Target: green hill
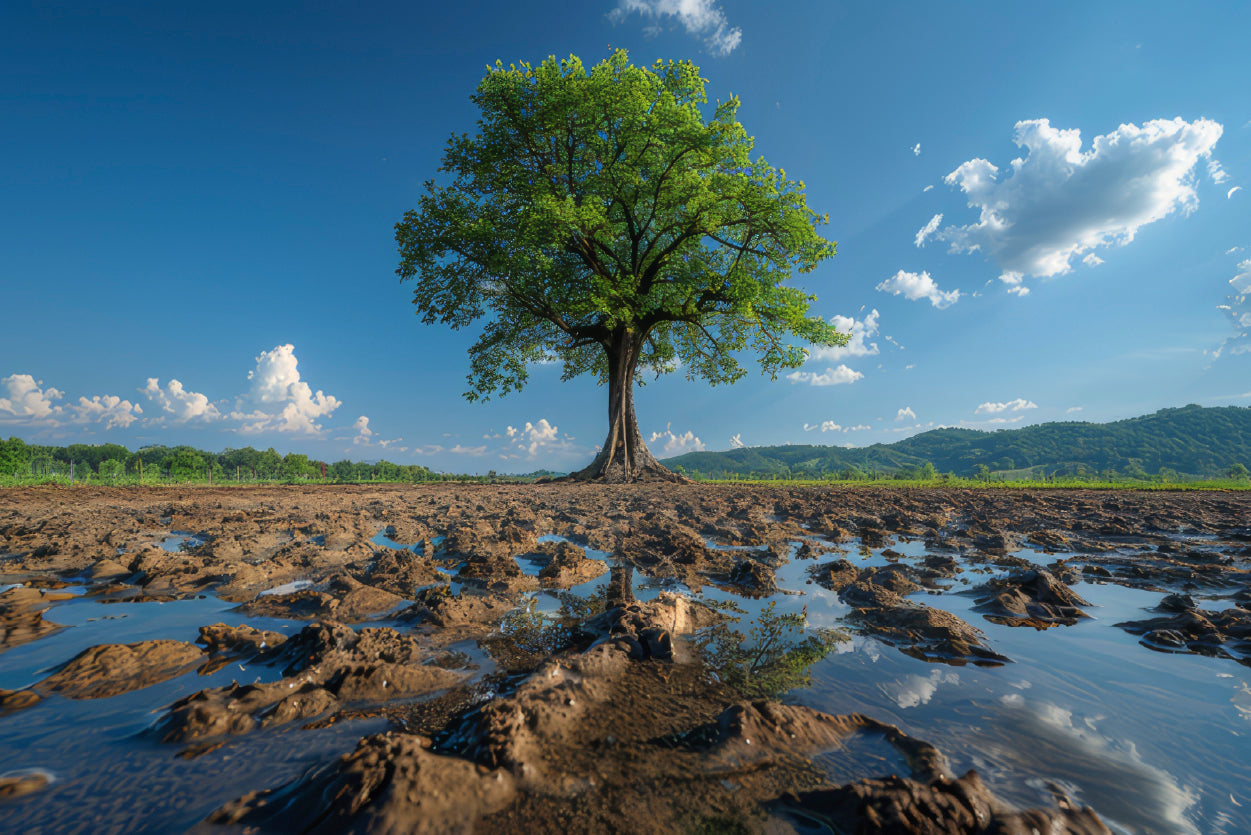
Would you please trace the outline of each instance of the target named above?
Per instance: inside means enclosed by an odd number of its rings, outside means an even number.
[[[738,476],[821,477],[826,475],[893,474],[919,469],[929,462],[939,472],[972,477],[983,464],[989,471],[1023,477],[1095,474],[1113,471],[1122,476],[1143,477],[1169,469],[1179,474],[1208,477],[1225,475],[1234,464],[1251,465],[1251,407],[1204,407],[1192,405],[1111,423],[1056,422],[1008,430],[987,431],[953,428],[935,429],[895,443],[856,448],[804,445],[742,448],[723,452],[695,452],[665,460],[666,465],[713,478]]]

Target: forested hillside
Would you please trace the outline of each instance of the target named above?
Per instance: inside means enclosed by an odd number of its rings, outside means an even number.
[[[1066,422],[1049,423],[1010,430],[987,431],[953,428],[932,430],[898,442],[859,448],[797,445],[743,448],[724,452],[696,452],[666,460],[666,465],[711,478],[735,476],[852,477],[920,471],[928,462],[937,472],[971,476],[998,473],[1009,477],[1070,476],[1108,474],[1136,478],[1172,473],[1207,477],[1227,475],[1231,468],[1251,466],[1251,407],[1206,408],[1191,405],[1112,423]]]

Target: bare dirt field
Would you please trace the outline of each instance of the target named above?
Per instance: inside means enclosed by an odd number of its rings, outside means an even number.
[[[1251,831],[1251,687],[1251,494],[647,485],[210,487],[0,489],[0,827],[8,831],[606,832],[1194,833]]]

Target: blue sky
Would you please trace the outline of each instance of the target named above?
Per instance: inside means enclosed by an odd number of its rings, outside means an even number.
[[[838,242],[838,255],[795,282],[819,296],[814,311],[853,331],[853,342],[773,381],[754,372],[735,386],[712,387],[676,373],[650,382],[635,395],[641,429],[658,455],[742,445],[886,443],[935,426],[1006,428],[1053,420],[1108,421],[1186,404],[1251,406],[1251,50],[1251,5],[1244,3],[957,4],[636,0],[523,4],[481,1],[427,7],[411,3],[9,4],[0,13],[0,298],[0,434],[39,443],[191,444],[211,450],[252,445],[334,459],[389,460],[460,472],[559,470],[587,463],[606,433],[606,392],[588,378],[562,383],[556,366],[536,368],[524,392],[477,405],[463,400],[472,333],[421,326],[397,277],[393,226],[436,172],[449,134],[473,130],[477,115],[468,98],[489,64],[576,54],[590,64],[623,47],[636,64],[687,57],[700,66],[712,100],[740,96],[739,117],[768,161],[807,183],[809,206],[831,218],[822,234]]]

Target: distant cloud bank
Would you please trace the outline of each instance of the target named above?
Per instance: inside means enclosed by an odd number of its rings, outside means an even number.
[[[70,423],[101,426],[104,430],[125,429],[137,423],[148,428],[215,423],[223,424],[223,429],[245,435],[276,433],[323,437],[326,431],[322,421],[332,416],[342,403],[335,397],[313,389],[301,377],[293,345],[285,343],[255,357],[256,366],[246,377],[252,382],[248,391],[236,399],[234,409],[227,412],[206,395],[189,389],[176,378],[162,386],[159,377],[148,377],[144,386],[137,389],[155,407],[146,414],[140,405],[113,394],[78,396],[76,403],[64,406],[57,403],[65,394],[28,374],[13,374],[0,381],[0,423],[49,429]],[[368,426],[368,417],[361,416],[353,428],[356,432],[355,443],[369,444],[373,432]]]
[[[1005,402],[986,402],[979,405],[975,410],[975,414],[984,414],[988,413],[992,414],[999,413],[1006,411],[1019,411],[1038,408],[1037,404],[1023,398],[1018,398],[1014,400]]]
[[[794,383],[806,383],[813,386],[827,386],[853,383],[863,378],[864,374],[850,368],[843,363],[834,368],[826,368],[824,372],[814,372],[796,371],[786,376]]]

